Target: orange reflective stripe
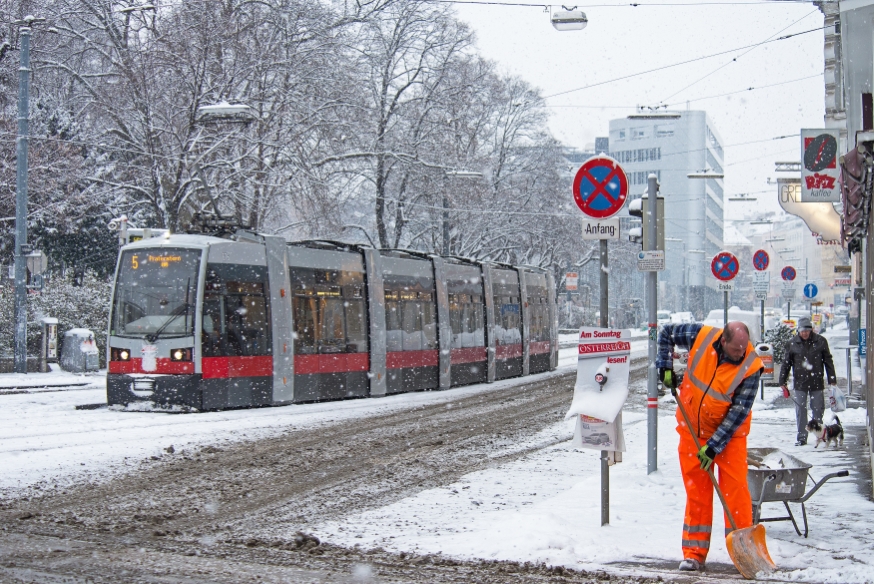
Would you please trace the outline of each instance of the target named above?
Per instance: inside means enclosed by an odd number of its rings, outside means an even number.
[[[711,345],[720,330],[711,327],[707,333],[698,349],[694,354],[691,363],[688,363],[686,377],[689,378],[691,373],[691,379],[697,380],[695,373],[698,369],[698,366],[704,354],[702,350]],[[706,389],[706,384],[704,386]]]
[[[682,547],[700,548],[705,549],[709,549],[710,545],[710,541],[702,539],[682,539]]]
[[[687,533],[711,533],[712,529],[710,525],[689,525],[684,523],[683,528]]]

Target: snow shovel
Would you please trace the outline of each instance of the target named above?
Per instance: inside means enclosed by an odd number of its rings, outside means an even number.
[[[769,554],[766,544],[766,531],[763,525],[759,524],[742,529],[738,529],[711,467],[707,472],[717,493],[733,531],[726,538],[726,546],[733,562],[740,574],[746,579],[755,580],[758,573],[770,574],[776,567]],[[695,444],[696,450],[700,450],[701,446],[699,441],[693,430],[688,416],[679,398],[676,388],[672,388],[672,392]]]

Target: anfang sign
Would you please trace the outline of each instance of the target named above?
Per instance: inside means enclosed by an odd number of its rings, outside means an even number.
[[[611,239],[618,240],[620,237],[620,224],[619,217],[614,217],[609,219],[597,220],[583,219],[582,224],[582,240],[592,240]]]

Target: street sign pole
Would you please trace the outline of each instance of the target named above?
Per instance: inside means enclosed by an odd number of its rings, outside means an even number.
[[[770,262],[769,254],[764,250],[759,249],[753,256],[753,266],[756,271],[754,287],[756,287],[757,297],[760,289],[758,288],[760,280],[765,282],[769,281],[769,277],[766,271]],[[764,294],[760,296],[761,301],[760,308],[760,333],[761,337],[760,342],[764,342],[765,324],[764,311],[768,285],[766,283]],[[764,399],[764,380],[760,378],[760,391],[761,399]]]
[[[609,328],[608,313],[608,287],[609,283],[608,264],[608,243],[606,239],[601,239],[600,244],[600,325],[603,328]],[[600,453],[601,487],[601,526],[609,524],[609,452],[603,449]]]
[[[657,355],[657,336],[658,332],[657,315],[657,285],[658,271],[648,271],[646,277],[647,318],[648,322],[648,341],[647,412],[648,445],[647,462],[647,475],[657,471],[658,389],[658,378],[656,365]],[[658,207],[657,203],[659,186],[656,174],[649,174],[648,179],[647,196],[651,203],[647,207],[648,214],[645,218],[648,224],[647,244],[648,250],[656,250],[658,245],[657,220]]]
[[[618,226],[604,222],[615,216],[623,208],[628,192],[628,180],[623,170],[616,160],[604,155],[600,155],[587,160],[576,173],[572,187],[574,201],[587,218],[595,221],[596,225],[587,225],[584,221],[584,238],[588,227],[588,235],[600,239],[600,327],[609,329],[608,304],[608,237],[618,237]],[[609,524],[609,451],[602,449],[600,458],[601,466],[601,526]],[[613,422],[621,425],[621,411]],[[620,454],[617,450],[614,460],[619,461]]]
[[[762,318],[760,332],[761,330],[762,340],[763,342],[765,339],[765,302],[766,301],[762,300]],[[765,398],[765,380],[759,375],[759,392],[764,400]]]

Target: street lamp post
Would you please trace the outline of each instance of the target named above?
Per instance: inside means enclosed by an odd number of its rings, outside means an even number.
[[[449,199],[447,189],[444,188],[442,203],[443,210],[442,215],[442,255],[446,256],[450,256],[450,250]],[[461,178],[474,179],[483,177],[483,173],[474,171],[456,170],[445,170],[444,179],[455,178]]]
[[[16,184],[16,233],[15,237],[14,286],[15,291],[14,314],[15,327],[14,334],[14,372],[19,373],[27,373],[27,311],[26,266],[25,256],[29,251],[27,243],[27,216],[28,194],[27,189],[29,122],[29,93],[31,24],[44,20],[32,16],[28,16],[14,24],[22,25],[20,29],[20,57],[18,113],[18,131],[16,147],[17,159]]]

